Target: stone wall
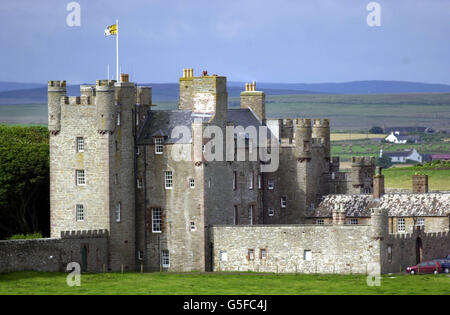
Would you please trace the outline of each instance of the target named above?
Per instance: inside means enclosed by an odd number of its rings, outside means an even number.
[[[67,264],[71,262],[78,262],[82,267],[82,248],[86,247],[86,271],[91,272],[102,272],[104,267],[108,265],[108,234],[104,231],[94,231],[84,232],[78,231],[78,233],[64,235],[62,238],[55,238],[28,240],[22,240],[0,241],[0,273],[4,273],[20,271],[63,272],[66,270]]]
[[[370,226],[364,225],[353,226],[349,225],[338,226],[296,225],[260,225],[256,226],[215,226],[211,228],[211,235],[213,246],[213,271],[248,271],[291,273],[297,272],[302,273],[339,273],[348,274],[353,273],[366,274],[368,264],[379,261],[380,241],[372,239]],[[249,250],[253,250],[254,260],[249,255]],[[227,261],[221,261],[223,257],[226,251]],[[265,250],[266,258],[261,254],[261,250]]]

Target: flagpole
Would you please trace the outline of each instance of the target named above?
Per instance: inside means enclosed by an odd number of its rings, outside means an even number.
[[[119,82],[119,42],[118,44],[119,36],[119,27],[118,20],[116,20],[117,29],[116,40],[116,81]]]

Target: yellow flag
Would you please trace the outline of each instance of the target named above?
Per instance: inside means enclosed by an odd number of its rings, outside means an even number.
[[[113,24],[115,25],[108,26],[105,30],[104,32],[105,36],[117,35],[117,24]]]

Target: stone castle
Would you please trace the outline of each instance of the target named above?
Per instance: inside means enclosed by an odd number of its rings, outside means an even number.
[[[351,172],[339,171],[339,158],[331,157],[330,124],[328,119],[266,119],[265,92],[256,90],[256,83],[247,83],[240,97],[240,108],[228,108],[228,99],[226,77],[206,74],[194,76],[193,69],[184,69],[180,81],[178,110],[154,110],[152,102],[152,88],[129,82],[128,75],[122,74],[120,82],[102,80],[93,85],[81,85],[81,97],[66,97],[66,81],[48,81],[48,127],[50,132],[51,214],[51,238],[58,241],[59,262],[79,261],[86,271],[125,270],[166,271],[227,271],[248,270],[278,272],[365,273],[376,263],[382,272],[397,272],[408,264],[449,254],[450,193],[428,193],[427,177],[415,176],[413,193],[385,194],[383,174],[375,171],[375,160],[371,157],[356,157],[352,159]],[[233,144],[235,155],[241,153],[246,156],[245,160],[206,160],[205,152],[220,150],[211,146],[212,135],[204,132],[210,125],[226,134],[226,128],[233,127],[234,133],[228,138]],[[259,142],[251,136],[255,130],[274,139],[279,151],[279,166],[272,172],[260,172],[268,161],[250,157],[259,149]],[[179,161],[177,152],[187,152],[193,159]],[[67,249],[61,244],[64,240],[71,241]],[[244,137],[243,145],[238,145],[240,135]],[[189,132],[179,134],[180,127]],[[276,149],[269,144],[268,152]]]

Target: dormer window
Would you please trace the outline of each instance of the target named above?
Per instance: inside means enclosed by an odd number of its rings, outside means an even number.
[[[154,138],[155,150],[155,154],[163,154],[163,146],[164,138],[162,137],[156,137]]]

